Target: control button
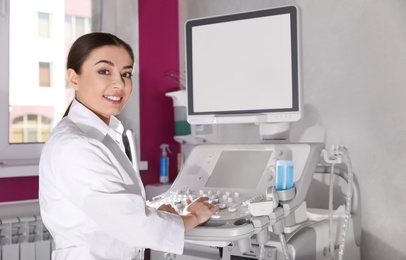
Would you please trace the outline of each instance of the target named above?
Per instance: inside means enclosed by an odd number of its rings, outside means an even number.
[[[230,212],[235,212],[237,210],[236,207],[229,207],[228,210]]]
[[[220,203],[219,202],[219,200],[217,199],[211,199],[213,200],[209,200],[208,203],[212,204],[212,205]]]
[[[223,210],[227,208],[227,205],[224,203],[223,203],[219,205],[219,209]]]
[[[234,197],[238,198],[240,196],[239,192],[235,192],[234,195]]]
[[[218,212],[217,212],[211,216],[213,219],[218,219],[222,217],[220,216],[222,215],[218,214]]]
[[[178,204],[175,206],[177,211],[182,210],[184,207],[184,205],[182,204]]]

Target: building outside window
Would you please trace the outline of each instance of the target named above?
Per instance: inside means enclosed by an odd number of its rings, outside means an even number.
[[[65,43],[68,44],[72,44],[74,41],[76,39],[80,36],[91,30],[91,19],[90,17],[86,17],[70,15],[66,15],[65,18]]]
[[[74,97],[73,90],[68,87],[65,74],[66,56],[72,44],[79,36],[91,32],[92,0],[82,0],[79,5],[77,0],[56,1],[52,0],[26,0],[24,5],[15,1],[10,1],[10,30],[14,33],[10,34],[9,77],[9,143],[26,143],[45,142],[51,130],[61,118],[68,104]],[[24,76],[20,75],[24,70]]]
[[[138,55],[138,0],[122,0],[118,1],[102,0],[0,0],[0,67],[0,142],[0,178],[4,177],[29,176],[38,174],[38,163],[43,144],[47,139],[52,130],[61,119],[68,105],[74,97],[74,89],[68,85],[66,77],[66,58],[69,50],[74,41],[79,37],[94,30],[108,32],[118,35],[135,47],[134,52]],[[138,80],[133,80],[134,99],[127,104],[121,119],[125,121],[125,127],[134,131],[134,138],[139,141],[139,106],[137,93],[139,85]],[[148,168],[139,163],[141,170]],[[134,71],[138,71],[138,62]],[[139,148],[138,143],[136,148],[139,155]]]
[[[12,129],[12,136],[11,134],[12,142],[15,143],[44,142],[50,134],[51,130],[51,119],[47,117],[40,115],[25,114],[25,115],[19,117],[13,120]]]

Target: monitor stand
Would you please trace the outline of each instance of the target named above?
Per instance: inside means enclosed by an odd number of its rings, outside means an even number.
[[[289,138],[290,122],[282,122],[280,123],[260,123],[259,126],[259,134],[261,139],[264,140],[288,140]]]

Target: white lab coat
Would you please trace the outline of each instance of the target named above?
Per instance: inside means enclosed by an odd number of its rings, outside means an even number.
[[[42,151],[39,170],[39,197],[42,220],[54,239],[56,248],[51,259],[66,260],[96,260],[104,259],[113,260],[118,259],[127,260],[134,259],[142,248],[151,248],[157,250],[179,254],[183,253],[184,237],[184,229],[183,222],[180,216],[155,210],[146,206],[144,189],[139,175],[123,151],[123,147],[121,135],[123,131],[122,125],[115,117],[111,117],[109,127],[93,113],[74,99],[68,116],[62,119],[53,131]]]

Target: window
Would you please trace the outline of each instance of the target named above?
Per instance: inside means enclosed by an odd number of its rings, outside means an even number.
[[[89,31],[90,31],[91,24],[91,20],[87,17],[69,15],[65,15],[65,41],[68,45],[68,43],[73,43],[75,39]]]
[[[13,120],[11,134],[11,143],[34,143],[38,142],[40,143],[46,141],[51,131],[51,119],[40,115],[26,114]]]
[[[65,18],[65,41],[71,43],[74,41],[74,38],[72,34],[73,29],[73,25],[72,16],[66,15]]]
[[[83,35],[85,33],[86,29],[86,27],[85,18],[80,17],[76,17],[76,29],[75,33],[78,35]]]
[[[74,90],[66,83],[66,57],[71,45],[79,36],[92,31],[106,31],[117,35],[132,44],[137,57],[138,19],[138,1],[130,0],[115,1],[103,0],[67,0],[63,1],[47,0],[2,0],[0,6],[0,142],[0,177],[37,175],[39,158],[42,147],[52,130],[59,121],[74,96]],[[133,84],[134,100],[129,102],[126,107],[127,112],[120,119],[124,121],[126,128],[135,130],[135,139],[139,141],[139,123],[138,82],[134,76]],[[128,24],[132,25],[130,31]],[[139,146],[137,148],[139,156]]]
[[[42,38],[49,38],[50,36],[50,15],[47,13],[38,12],[38,36]]]
[[[44,87],[50,87],[51,85],[51,64],[49,63],[43,62],[39,62],[39,86]]]
[[[16,33],[9,33],[9,47],[10,51],[9,58],[9,132],[11,132],[9,143],[14,145],[14,140],[21,140],[13,136],[15,128],[28,127],[21,132],[26,134],[31,133],[31,125],[25,124],[14,125],[19,121],[15,119],[23,114],[31,114],[27,108],[37,112],[41,107],[41,112],[49,117],[51,127],[55,126],[63,114],[68,104],[73,98],[73,92],[66,85],[65,67],[67,54],[72,43],[65,40],[64,26],[65,16],[75,17],[80,15],[90,22],[92,14],[91,0],[83,0],[79,6],[75,0],[56,1],[50,0],[20,0],[25,3],[25,8],[20,8],[20,4],[15,1],[10,1],[10,11],[9,26],[11,31]],[[44,142],[49,134],[48,129],[43,133],[37,135],[46,137],[41,141],[37,138],[22,138],[23,142],[17,142],[18,144]],[[75,34],[71,40],[91,31],[90,26],[82,27],[81,34]],[[36,18],[38,18],[38,35],[31,33],[36,31]],[[25,77],[20,77],[23,71]],[[32,114],[32,116],[38,116],[41,114]],[[25,21],[21,27],[21,20]]]

